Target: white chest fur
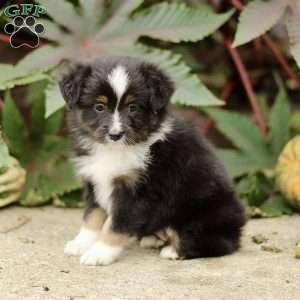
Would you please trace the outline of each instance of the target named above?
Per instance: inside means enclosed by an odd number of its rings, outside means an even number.
[[[89,142],[90,154],[85,156],[81,156],[74,159],[75,164],[78,175],[87,180],[92,182],[94,186],[96,199],[99,205],[109,213],[110,211],[112,202],[111,195],[113,191],[113,180],[118,177],[130,174],[136,170],[145,170],[150,162],[151,161],[150,150],[151,145],[152,145],[159,140],[164,140],[167,134],[171,131],[171,120],[166,120],[162,125],[159,131],[150,136],[148,140],[145,142],[130,146],[122,144],[116,143],[102,144]]]
[[[137,169],[145,169],[150,158],[149,155],[149,147],[141,146],[109,145],[99,145],[95,146],[89,156],[83,156],[75,159],[78,174],[85,179],[91,181],[94,185],[96,197],[96,200],[100,206],[108,212],[110,211],[111,202],[110,197],[113,191],[113,179],[123,175],[126,175]]]

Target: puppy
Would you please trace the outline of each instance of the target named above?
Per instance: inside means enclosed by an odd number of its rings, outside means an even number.
[[[65,246],[65,253],[72,255],[81,255],[81,264],[94,265],[106,265],[115,261],[134,237],[139,239],[142,246],[162,247],[160,253],[161,257],[169,259],[184,259],[227,255],[238,249],[242,227],[245,223],[244,211],[234,192],[233,186],[221,162],[217,159],[211,146],[198,131],[169,112],[167,106],[174,91],[174,84],[166,74],[155,65],[132,58],[113,57],[93,61],[92,63],[75,65],[60,81],[60,88],[68,108],[68,123],[74,146],[74,164],[77,172],[84,182],[86,206],[83,223],[78,235]]]

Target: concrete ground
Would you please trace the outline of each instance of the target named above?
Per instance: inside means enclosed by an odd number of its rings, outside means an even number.
[[[56,300],[132,300],[181,299],[209,300],[213,299],[248,300],[254,299],[263,300],[291,300],[300,299],[300,261],[294,258],[295,242],[300,239],[300,215],[273,219],[252,220],[246,225],[241,252],[223,258],[200,259],[185,261],[168,261],[158,257],[158,251],[141,249],[136,246],[131,249],[115,264],[104,267],[95,267],[81,266],[76,257],[68,257],[63,254],[64,244],[76,234],[81,221],[81,210],[59,209],[50,207],[34,209],[12,207],[0,211],[0,300],[26,300],[31,299]],[[252,237],[261,234],[269,240],[259,244],[253,242]]]

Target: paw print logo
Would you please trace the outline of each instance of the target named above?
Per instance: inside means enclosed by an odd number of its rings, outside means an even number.
[[[35,18],[31,16],[27,16],[26,18],[20,17],[22,16],[16,16],[12,21],[12,22],[6,24],[4,28],[5,33],[11,35],[10,38],[10,43],[13,48],[18,48],[22,46],[27,46],[31,48],[35,48],[38,47],[39,43],[39,35],[41,35],[45,30],[44,25],[41,23],[36,23],[36,22]],[[31,37],[29,41],[24,42],[20,43],[20,39],[21,40],[24,33],[28,33]]]

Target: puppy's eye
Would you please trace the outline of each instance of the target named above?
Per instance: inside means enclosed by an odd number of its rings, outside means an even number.
[[[138,107],[134,104],[130,104],[128,107],[128,111],[131,113],[136,112],[137,108]]]
[[[105,106],[102,104],[99,103],[94,105],[94,110],[97,112],[103,112],[105,110]]]

